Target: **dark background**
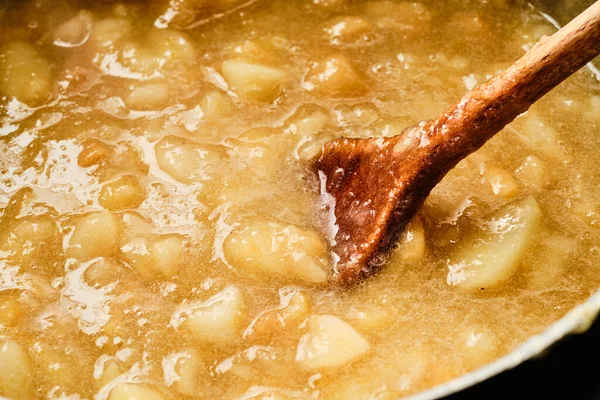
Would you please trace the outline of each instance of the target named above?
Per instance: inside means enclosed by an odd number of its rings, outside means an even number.
[[[485,382],[457,394],[445,398],[445,400],[500,399],[506,400],[517,399],[547,399],[600,400],[600,323],[598,319],[586,333],[567,337],[553,347],[541,358],[528,361],[516,368],[501,374]]]

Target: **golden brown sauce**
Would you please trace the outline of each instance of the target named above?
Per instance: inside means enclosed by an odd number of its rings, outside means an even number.
[[[543,35],[554,32],[549,22],[521,3],[501,0],[433,2],[312,0],[101,2],[25,1],[0,13],[0,395],[17,399],[75,397],[113,400],[187,398],[234,399],[392,399],[440,384],[502,356],[585,300],[600,286],[599,261],[600,86],[587,69],[575,75],[452,171],[432,193],[382,272],[350,290],[331,289],[325,281],[332,261],[322,233],[317,178],[309,167],[325,141],[337,136],[389,136],[422,119],[432,118],[470,89],[513,61]]]

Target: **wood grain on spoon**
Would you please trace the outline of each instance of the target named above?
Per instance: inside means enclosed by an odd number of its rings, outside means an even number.
[[[340,284],[349,284],[370,273],[379,266],[399,235],[437,183],[461,160],[478,149],[493,136],[530,107],[533,103],[600,53],[600,0],[551,37],[544,37],[525,55],[504,72],[470,92],[436,119],[405,130],[398,136],[387,138],[355,139],[343,138],[327,143],[316,165],[333,208],[335,219],[332,246],[337,258],[331,280]]]

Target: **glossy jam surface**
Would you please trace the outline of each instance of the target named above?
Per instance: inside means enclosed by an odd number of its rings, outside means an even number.
[[[542,36],[552,34],[555,28],[534,10],[518,1],[440,1],[260,0],[168,0],[113,2],[35,0],[21,2],[0,11],[0,395],[16,399],[68,398],[107,399],[394,399],[438,385],[501,357],[587,299],[600,285],[600,152],[600,84],[589,69],[581,70],[453,170],[437,187],[408,228],[383,270],[352,289],[334,289],[326,281],[333,262],[322,224],[318,179],[310,167],[325,142],[339,136],[390,136],[423,119],[433,118],[469,90],[516,60]]]

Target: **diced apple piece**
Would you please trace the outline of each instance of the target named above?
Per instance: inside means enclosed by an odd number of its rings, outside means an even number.
[[[419,216],[415,216],[409,223],[405,229],[405,230],[400,238],[398,246],[394,251],[403,261],[410,263],[420,262],[424,258],[426,249],[425,231],[423,225]]]
[[[165,276],[172,275],[177,265],[181,259],[183,251],[183,241],[180,236],[170,235],[165,235],[155,240],[150,247],[155,268],[161,271]]]
[[[310,369],[333,368],[344,366],[352,361],[368,352],[370,348],[370,344],[351,326],[338,317],[331,315],[317,315],[310,318],[308,322],[308,331],[300,340],[297,348],[296,357],[296,361],[301,364],[304,368]]]
[[[366,15],[376,20],[377,25],[386,29],[392,29],[407,32],[418,32],[426,29],[431,18],[431,12],[421,3],[409,1],[403,1],[380,0],[376,1],[367,1],[364,6]]]
[[[227,344],[234,343],[240,339],[240,330],[243,313],[242,309],[243,305],[243,300],[241,291],[234,286],[228,286],[222,291],[201,303],[187,307],[172,319],[172,324],[178,325],[182,316],[185,320],[181,323],[183,328],[192,334],[197,340],[210,343],[216,343]],[[187,313],[187,319],[184,318]]]
[[[24,281],[26,282],[26,290],[22,291],[18,299],[26,306],[34,308],[39,308],[41,304],[46,304],[56,300],[57,294],[56,290],[53,288],[47,280],[37,275],[29,274],[23,274]]]
[[[279,95],[281,87],[287,77],[287,73],[284,69],[272,66],[256,64],[236,59],[230,59],[223,62],[221,66],[221,72],[225,80],[231,88],[241,99],[263,101],[267,102],[273,100]]]
[[[227,94],[217,91],[210,91],[205,94],[200,103],[200,105],[205,117],[216,120],[226,118],[232,115],[235,109],[235,106]]]
[[[147,39],[150,49],[157,59],[163,63],[163,67],[171,67],[179,63],[188,64],[193,62],[197,58],[197,53],[194,44],[186,34],[178,30],[168,29],[154,29],[150,31]]]
[[[368,134],[368,136],[379,137],[389,137],[398,135],[402,133],[410,124],[409,120],[403,117],[396,117],[394,118],[385,118],[379,119],[374,122],[368,126],[365,130]],[[406,142],[399,146],[406,145]]]
[[[361,96],[369,90],[365,79],[362,75],[353,65],[349,58],[343,55],[335,54],[324,59],[316,63],[309,71],[305,77],[303,87],[307,90],[326,97],[337,98]]]
[[[145,83],[137,87],[129,94],[125,100],[127,107],[134,110],[155,110],[160,109],[170,101],[169,85],[165,82],[155,82],[153,83]]]
[[[101,189],[98,201],[101,206],[109,210],[115,211],[138,207],[144,201],[144,190],[136,178],[130,175],[126,175],[114,181],[105,184]]]
[[[542,153],[543,155],[553,159],[559,158],[565,154],[564,150],[561,144],[558,132],[538,117],[534,115],[528,115],[523,123],[522,134],[520,137],[528,147],[534,150]]]
[[[488,218],[470,238],[464,239],[448,260],[449,271],[447,281],[449,285],[456,285],[468,289],[484,289],[496,286],[510,277],[521,263],[526,251],[534,240],[541,217],[541,210],[534,197],[529,196],[524,199],[510,204]]]
[[[126,212],[121,215],[124,226],[128,233],[129,234],[134,236],[137,235],[145,235],[154,233],[155,228],[154,224],[149,220],[143,217],[139,214],[133,211],[131,212]],[[162,192],[163,187],[158,189],[160,195],[166,195],[166,192]]]
[[[298,159],[304,162],[308,163],[316,161],[320,157],[322,153],[323,147],[326,143],[336,138],[333,134],[326,132],[317,134],[311,135],[304,137],[300,140],[296,152]]]
[[[342,104],[336,107],[337,115],[339,121],[343,126],[354,125],[364,127],[374,123],[381,117],[380,112],[376,105],[370,102],[365,103],[353,104]],[[408,124],[405,125],[402,129],[406,128]]]
[[[52,89],[53,74],[52,71],[52,63],[40,55],[35,48],[26,42],[18,41],[14,41],[0,47],[0,92],[7,96],[13,96],[22,102],[31,105],[36,105],[47,99]]]
[[[510,173],[492,162],[490,155],[486,153],[484,148],[470,155],[466,160],[475,164],[481,178],[481,183],[491,191],[496,196],[507,199],[513,198],[515,196],[519,194],[519,185]]]
[[[126,261],[139,273],[144,277],[148,279],[156,279],[160,277],[166,278],[170,278],[176,273],[183,254],[183,241],[181,237],[174,235],[156,235],[152,237],[134,237],[121,246],[121,251]]]
[[[56,46],[68,48],[77,47],[85,43],[91,33],[93,17],[92,14],[86,11],[81,11],[76,15],[63,23],[54,31],[54,43]]]
[[[128,274],[128,270],[116,262],[106,258],[102,258],[87,267],[84,273],[84,278],[87,284],[91,286],[95,286],[99,287],[104,286],[121,279]]]
[[[352,325],[363,332],[382,332],[394,324],[394,316],[393,311],[389,306],[375,305],[363,305],[361,306],[352,307],[345,315],[348,321],[352,323]]]
[[[104,211],[87,214],[78,220],[70,238],[67,253],[70,257],[76,258],[83,262],[99,256],[107,256],[113,253],[116,248],[117,241],[119,234],[119,224],[117,219],[110,211]]]
[[[290,293],[280,294],[281,299],[279,308],[262,313],[255,321],[246,333],[255,333],[262,336],[270,337],[283,331],[288,331],[296,328],[307,318],[310,311],[310,306],[307,296],[300,292],[294,292]]]
[[[269,376],[286,379],[290,379],[293,375],[295,371],[293,360],[288,352],[283,352],[271,346],[259,346],[250,347],[222,361],[214,367],[214,371],[221,375],[226,374],[233,374],[245,380],[250,381],[265,376]]]
[[[321,133],[325,129],[329,122],[329,116],[322,114],[317,113],[312,115],[297,122],[296,129],[296,134],[300,136],[306,136],[312,134]]]
[[[98,374],[94,373],[95,382],[95,386],[99,389],[107,384],[122,373],[123,373],[122,369],[119,363],[116,359],[105,359],[101,365],[101,369]]]
[[[78,165],[85,168],[93,166],[100,165],[108,160],[112,152],[111,147],[107,144],[99,140],[95,139],[88,139],[83,142],[81,151],[78,156]]]
[[[569,258],[577,251],[577,241],[557,233],[550,233],[542,238],[533,250],[531,256],[527,256],[523,261],[523,267],[527,272],[527,278],[529,282],[529,286],[534,290],[542,290],[552,288],[567,270]]]
[[[195,182],[200,182],[210,180],[222,172],[219,167],[226,156],[219,146],[201,145],[186,139],[175,136],[167,136],[156,144],[155,149],[157,160],[159,167],[180,182],[188,184]]]
[[[165,400],[168,398],[160,392],[145,384],[135,383],[118,383],[110,392],[108,400]]]
[[[500,197],[508,199],[518,195],[519,191],[519,188],[517,183],[510,173],[502,168],[485,163],[484,167],[481,171],[484,183],[488,184],[493,194]]]
[[[104,52],[113,50],[117,46],[121,44],[131,36],[131,25],[130,21],[122,18],[108,18],[93,22],[91,34],[87,43],[93,52]]]
[[[34,398],[34,390],[32,382],[33,378],[33,371],[31,359],[24,348],[13,340],[0,340],[0,395],[15,399],[27,399]]]
[[[545,21],[542,21],[544,22],[534,25],[531,31],[532,33],[532,38],[536,41],[538,41],[544,37],[544,36],[549,37],[556,33],[557,29],[553,26]]]
[[[240,59],[254,64],[276,66],[283,61],[279,49],[274,44],[274,40],[247,40],[232,46],[229,56],[234,59]]]
[[[321,283],[326,281],[327,277],[328,252],[325,242],[319,235],[312,231],[274,221],[245,219],[229,234],[224,243],[224,252],[226,260],[241,273],[253,276],[273,277],[289,281],[298,281],[312,283]]]
[[[16,294],[6,293],[8,294],[0,294],[0,325],[8,327],[15,326],[18,322],[22,312],[22,307],[20,303]]]
[[[7,259],[12,262],[16,262],[25,267],[29,266],[32,263],[38,262],[38,258],[45,248],[51,248],[57,246],[60,242],[60,234],[55,222],[49,216],[42,215],[38,216],[25,217],[17,220],[14,224],[4,231],[0,233],[0,259]]]
[[[335,126],[335,117],[328,109],[312,104],[307,104],[299,107],[293,115],[286,120],[285,125],[286,126],[285,131],[301,137],[322,133],[329,127]]]
[[[201,389],[199,379],[201,372],[204,367],[204,364],[197,351],[193,349],[186,349],[184,350],[170,354],[164,358],[162,363],[164,380],[167,387],[173,387],[179,394],[187,396],[195,396]]]
[[[569,208],[573,215],[577,216],[583,223],[591,227],[596,227],[600,225],[600,204],[595,190],[582,187],[580,182],[574,180],[573,184],[575,193],[570,200],[568,204]]]
[[[528,155],[523,161],[519,167],[515,170],[515,174],[519,180],[529,187],[539,191],[552,182],[549,178],[545,163],[540,159],[533,155]]]
[[[499,345],[498,340],[495,334],[485,327],[477,324],[473,324],[468,326],[459,332],[457,338],[457,343],[459,351],[461,351],[466,360],[474,365],[479,365],[485,362],[493,360],[497,355]]]
[[[468,232],[476,221],[482,220],[491,210],[488,204],[471,195],[459,196],[451,196],[447,195],[437,196],[435,193],[424,202],[423,212],[430,224],[431,228],[428,232],[431,237],[431,241],[435,247],[444,247],[454,245],[463,237],[465,236],[464,232]]]
[[[250,137],[256,132],[257,136],[261,134],[255,130],[251,130],[243,134],[240,140],[231,140],[228,142],[234,146],[229,154],[232,160],[232,164],[237,170],[249,173],[252,177],[265,182],[272,182],[280,171],[280,168],[282,160],[279,153],[272,147],[263,143],[260,137]],[[238,195],[244,198],[250,198],[247,181],[242,190],[237,189]],[[264,187],[254,189],[265,190],[270,188]],[[270,141],[267,137],[264,141]],[[236,186],[231,186],[232,189]]]
[[[119,61],[128,69],[136,74],[141,74],[147,77],[166,76],[188,67],[196,60],[197,55],[195,45],[185,33],[171,29],[151,29],[143,39],[136,41],[131,40],[122,45],[119,54]],[[158,106],[158,99],[163,100],[168,88],[164,83],[153,89],[152,97],[156,100],[155,104],[146,106],[146,108]]]
[[[364,37],[373,30],[372,23],[367,19],[357,16],[340,16],[332,19],[328,22],[325,31],[327,34],[331,43],[336,44],[355,41]]]

